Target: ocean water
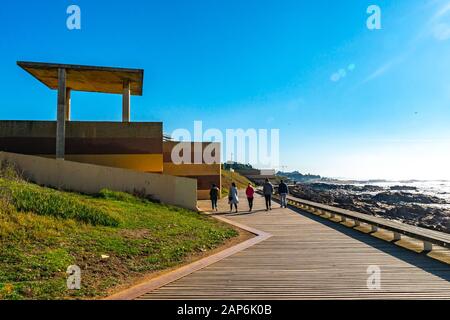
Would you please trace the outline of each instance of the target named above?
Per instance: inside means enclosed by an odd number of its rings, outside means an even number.
[[[394,186],[402,186],[413,187],[418,188],[415,190],[404,190],[404,192],[415,194],[423,194],[437,197],[446,200],[447,204],[432,205],[439,207],[444,207],[450,210],[450,181],[446,181],[442,180],[443,181],[391,181],[373,182],[369,182],[353,183],[353,185],[361,186],[368,185],[372,185],[381,187],[387,190]]]

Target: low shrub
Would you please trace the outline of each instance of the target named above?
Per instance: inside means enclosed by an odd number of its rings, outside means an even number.
[[[107,189],[103,189],[99,192],[98,196],[103,199],[107,199],[111,200],[127,202],[136,202],[141,200],[138,198],[128,193],[116,191],[114,191]]]

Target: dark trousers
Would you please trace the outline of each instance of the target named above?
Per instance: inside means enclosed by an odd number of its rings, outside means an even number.
[[[271,208],[271,202],[272,196],[270,195],[265,195],[264,198],[265,196],[266,209],[269,210],[267,209]]]
[[[254,198],[248,198],[247,197],[249,206],[250,212],[253,208],[253,204]]]
[[[217,208],[217,204],[218,200],[217,198],[213,198],[211,199],[212,207],[213,210]]]

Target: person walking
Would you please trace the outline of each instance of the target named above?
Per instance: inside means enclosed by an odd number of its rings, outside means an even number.
[[[250,182],[246,190],[246,194],[249,206],[249,211],[252,212],[254,199],[254,195],[255,191]]]
[[[287,195],[289,194],[289,190],[287,185],[282,179],[281,181],[278,188],[279,197],[280,195],[281,208],[287,208]]]
[[[218,187],[214,184],[212,184],[212,186],[210,190],[210,198],[212,206],[212,210],[214,211],[218,211],[218,207],[217,202],[218,204],[219,191],[220,191]]]
[[[274,189],[272,184],[270,183],[269,179],[265,179],[265,182],[263,186],[263,194],[265,198],[266,207],[266,211],[272,210],[271,203],[273,193]]]
[[[236,185],[233,181],[231,188],[230,186],[229,195],[230,213],[233,211],[233,206],[235,207],[235,211],[237,214],[238,210],[238,202],[239,204],[238,190]]]

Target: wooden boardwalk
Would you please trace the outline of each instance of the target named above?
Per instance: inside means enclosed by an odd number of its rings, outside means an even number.
[[[302,211],[291,209],[279,209],[279,204],[274,204],[275,209],[269,212],[261,210],[264,206],[263,199],[258,197],[255,201],[257,212],[250,214],[245,212],[225,215],[229,219],[272,234],[271,238],[245,250],[156,290],[143,295],[138,299],[297,299],[450,299],[450,266],[421,254],[410,251],[375,237]],[[370,266],[378,266],[381,271],[381,288],[374,290],[369,289],[367,285],[368,275],[367,271]],[[220,209],[226,211],[227,203],[221,202]],[[247,208],[246,203],[241,203],[242,210]],[[207,206],[208,202],[202,202],[201,206]]]

